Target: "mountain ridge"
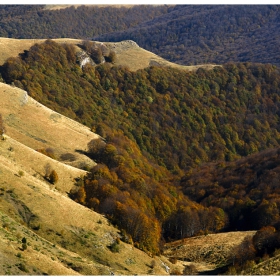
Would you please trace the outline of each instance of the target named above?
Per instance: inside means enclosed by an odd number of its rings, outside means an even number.
[[[130,40],[119,42],[96,42],[98,45],[103,44],[111,50],[117,52],[117,57],[115,63],[117,65],[126,66],[133,71],[135,71],[154,65],[166,67],[172,67],[191,71],[195,71],[200,68],[210,69],[220,65],[212,64],[207,64],[195,65],[189,66],[176,64],[168,61],[151,52],[139,47],[136,43]],[[48,39],[17,39],[5,38],[1,37],[0,40],[0,45],[2,48],[0,52],[0,64],[3,64],[8,58],[13,56],[15,57],[27,50],[32,46],[37,43],[43,43]],[[84,40],[67,38],[53,39],[56,42],[62,44],[75,44],[78,48]]]
[[[141,162],[135,155],[141,155],[140,150],[126,138],[120,138],[120,130],[108,136],[109,142],[114,138],[125,147],[115,146],[111,142],[103,144],[105,149],[94,154],[88,145],[89,141],[101,138],[88,128],[60,115],[41,105],[28,96],[27,92],[1,83],[0,88],[4,123],[7,128],[8,136],[1,141],[1,160],[9,164],[1,164],[3,175],[1,184],[2,208],[6,213],[11,212],[15,218],[35,231],[41,233],[43,237],[53,241],[53,245],[58,244],[67,249],[72,250],[78,249],[82,256],[91,256],[96,262],[96,269],[89,272],[103,274],[112,273],[128,275],[132,273],[149,274],[165,274],[182,273],[186,264],[184,261],[173,264],[171,260],[167,260],[165,256],[158,257],[136,250],[137,259],[136,263],[140,262],[141,267],[133,268],[129,267],[136,262],[134,258],[126,258],[124,263],[123,256],[132,251],[138,246],[135,241],[135,247],[120,241],[121,236],[117,229],[112,227],[106,219],[99,214],[85,207],[85,200],[83,188],[87,186],[87,195],[96,191],[100,200],[92,200],[92,208],[97,207],[99,202],[104,202],[104,208],[111,208],[113,203],[111,198],[103,200],[106,193],[116,194],[117,201],[115,206],[120,218],[126,221],[124,215],[127,208],[133,214],[138,214],[138,220],[144,228],[150,225],[149,216],[145,213],[135,212],[134,203],[130,197],[137,195],[137,203],[145,207],[143,199],[133,189],[140,189],[143,195],[148,194],[147,199],[152,197],[150,205],[155,202],[157,215],[168,216],[172,211],[169,207],[174,207],[173,211],[177,211],[175,217],[169,216],[165,229],[174,229],[175,234],[188,235],[188,231],[197,231],[196,234],[205,234],[205,238],[197,236],[197,239],[207,240],[207,230],[198,231],[197,227],[201,226],[207,216],[208,222],[213,221],[213,225],[205,225],[214,231],[219,230],[226,226],[227,217],[221,208],[204,208],[200,205],[191,202],[186,198],[183,202],[182,195],[173,185],[159,194],[157,192],[165,183],[168,179],[163,177],[160,167],[153,164],[158,173],[150,169],[152,165],[146,161]],[[79,179],[87,172],[67,167],[69,181],[65,180],[62,173],[63,166],[68,167],[64,164],[60,164],[61,157],[66,152],[76,153],[76,158],[92,154],[99,160],[101,154],[101,164],[92,169],[92,175],[84,181]],[[276,80],[277,73],[276,69],[270,66],[266,67],[231,64],[222,69],[221,73],[239,73],[244,78],[246,71],[252,76],[260,76],[264,74],[273,72],[274,76],[268,76],[261,80],[265,90],[270,89],[266,79]],[[39,150],[52,148],[58,160],[51,159],[42,154],[32,150],[33,155],[39,156],[40,165],[24,155],[24,149],[30,154],[30,148],[26,149],[11,138],[10,134],[22,140],[29,146]],[[207,100],[203,99],[203,106],[208,103],[218,105],[225,104],[223,95],[219,101],[219,88],[215,85],[210,93],[210,86],[205,83],[205,88],[212,99]],[[165,93],[166,89],[172,92],[172,87],[164,80],[152,80],[156,82],[153,94],[158,90],[165,97],[171,99],[171,96]],[[109,77],[110,70],[117,71],[114,67],[110,68],[110,64],[105,64],[98,67],[94,75],[104,78]],[[51,182],[43,168],[48,161],[57,172],[58,176],[58,182]],[[12,237],[13,247],[16,243],[23,246],[13,253],[18,258],[25,257],[28,252],[20,242],[21,235]],[[159,76],[164,67],[151,67],[150,72],[140,71],[134,74],[139,80],[141,73],[145,78],[149,73],[153,77]],[[263,113],[274,113],[277,109],[271,105],[269,97],[257,108]],[[88,270],[85,264],[79,266],[68,260],[67,267],[84,275]],[[75,187],[79,194],[74,199],[83,205],[75,207],[75,201],[71,200],[65,195]],[[99,249],[92,256],[91,250],[87,251],[84,245],[94,243],[105,255],[98,256]],[[149,98],[142,98],[144,83],[139,83],[139,95],[143,101],[151,105],[154,101],[154,96]],[[110,87],[114,80],[100,79],[106,92],[114,93]],[[237,84],[231,74],[229,84],[226,89],[229,93]],[[202,80],[208,72],[202,69],[188,77],[198,76]],[[31,172],[28,164],[24,164],[24,159],[34,164],[40,176],[35,175],[32,168]],[[190,227],[182,223],[174,224],[177,218],[194,222]],[[246,109],[253,105],[245,94],[242,101]],[[6,234],[8,226],[3,214],[2,223],[2,233]],[[15,263],[13,269],[25,270],[24,262],[20,265]],[[194,92],[197,99],[205,96],[203,90]],[[144,163],[147,174],[141,173],[137,167]],[[176,197],[181,197],[181,201],[177,200],[178,204],[177,210],[173,205]],[[139,176],[143,174],[142,178],[129,177],[132,171]],[[28,232],[28,237],[33,241],[28,245],[35,249],[35,243]],[[60,49],[53,43],[48,41],[45,45]],[[162,260],[175,271],[166,270],[166,265],[162,265]],[[251,120],[245,111],[245,120],[251,125]],[[190,169],[187,178],[195,175],[195,171]],[[47,203],[48,207],[42,216],[42,206]],[[151,173],[158,178],[154,181],[148,178]],[[121,69],[128,77],[132,77],[131,72]],[[252,122],[256,129],[262,125],[257,122]],[[72,129],[74,124],[81,129],[79,131]],[[224,167],[225,162],[215,164],[219,167]],[[201,166],[203,175],[205,173],[205,168],[207,164]],[[73,67],[83,75],[82,69]],[[194,100],[188,101],[190,106],[194,105]],[[225,125],[225,134],[229,133],[228,127]],[[11,228],[15,228],[14,222],[10,221]],[[33,194],[35,201],[28,201]],[[105,234],[99,237],[99,229]],[[73,175],[74,171],[81,172],[81,174]],[[57,223],[53,226],[53,216]],[[135,169],[126,169],[129,165]],[[129,201],[130,205],[125,205],[125,201]],[[71,244],[71,238],[74,238],[75,242]],[[104,265],[98,271],[99,264]],[[213,73],[220,73],[217,68]],[[217,94],[216,99],[210,94]],[[128,187],[131,182],[133,190]],[[95,240],[97,232],[99,241]],[[174,186],[179,183],[173,180]],[[239,239],[236,245],[244,240]],[[37,93],[37,87],[32,91]],[[155,95],[159,100],[161,95]],[[105,229],[100,225],[106,224]],[[277,119],[273,125],[277,126]],[[69,127],[62,125],[68,123]],[[127,94],[130,98],[134,95]],[[203,191],[198,193],[203,196]],[[223,83],[227,83],[227,77]],[[149,183],[153,188],[149,189]],[[252,234],[248,232],[244,236]],[[71,273],[68,269],[65,273]],[[76,212],[70,211],[75,208]],[[199,121],[204,122],[200,117]],[[15,154],[20,153],[21,157]],[[91,159],[90,164],[94,165]],[[273,97],[277,100],[277,95]],[[53,137],[56,141],[51,141]],[[116,257],[120,257],[116,262]],[[174,93],[178,94],[175,89]],[[39,114],[38,110],[43,113]],[[120,167],[117,171],[116,167]],[[66,182],[67,186],[63,186]]]

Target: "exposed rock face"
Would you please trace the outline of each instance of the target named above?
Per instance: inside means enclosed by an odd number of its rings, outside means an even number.
[[[85,51],[80,51],[82,52],[77,53],[77,57],[80,67],[82,68],[88,63],[89,63],[94,66],[95,65],[97,65],[94,62],[90,57]]]

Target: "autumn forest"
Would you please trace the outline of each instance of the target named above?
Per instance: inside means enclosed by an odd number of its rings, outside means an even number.
[[[8,59],[1,67],[2,81],[12,84],[25,90],[34,98],[45,105],[88,126],[104,139],[89,141],[86,155],[99,163],[92,169],[85,165],[80,167],[90,172],[78,181],[79,190],[70,194],[72,199],[108,217],[122,232],[123,240],[147,252],[159,254],[164,242],[203,234],[234,230],[260,230],[270,233],[270,227],[274,227],[272,248],[279,247],[277,231],[279,227],[280,198],[278,190],[279,174],[280,110],[279,84],[280,80],[279,68],[270,64],[230,63],[207,70],[200,69],[194,72],[154,66],[133,72],[127,68],[114,65],[113,61],[95,65],[88,64],[81,68],[77,62],[74,45],[56,43],[49,39],[44,44],[36,44],[18,57]],[[81,47],[86,50],[87,42]],[[257,254],[262,254],[263,246]]]

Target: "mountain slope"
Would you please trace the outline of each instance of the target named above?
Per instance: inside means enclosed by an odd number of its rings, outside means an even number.
[[[235,232],[219,233],[215,234],[203,235],[184,239],[172,242],[165,244],[164,249],[164,255],[172,259],[172,258],[184,263],[187,265],[193,264],[196,268],[199,274],[205,274],[209,273],[219,267],[222,267],[228,264],[232,250],[242,242],[245,238],[252,237],[255,233],[255,231],[247,231],[241,232],[237,231]]]
[[[113,31],[126,29],[126,28],[137,25],[140,22],[151,19],[159,15],[167,13],[170,7],[166,5],[95,5],[72,5],[63,9],[50,10],[47,5],[1,5],[0,10],[0,36],[15,38],[57,38],[61,37],[82,38],[91,38],[92,36]],[[61,7],[61,5],[52,5],[57,7]]]
[[[2,83],[0,84],[1,100],[1,113],[9,136],[19,141],[23,144],[35,150],[42,149],[51,149],[55,155],[55,158],[59,158],[63,155],[68,153],[73,154],[74,160],[69,163],[77,167],[84,167],[87,165],[92,165],[96,164],[78,151],[87,151],[87,145],[91,140],[100,137],[89,130],[89,128],[82,125],[49,109],[36,101],[27,94],[27,92],[21,90]]]
[[[181,65],[170,62],[153,53],[146,50],[138,46],[134,41],[128,40],[129,41],[117,42],[113,43],[109,42],[97,42],[99,46],[101,44],[106,46],[110,50],[114,51],[116,55],[115,65],[124,66],[128,67],[130,70],[134,71],[148,67],[153,65],[158,66],[170,67],[194,71],[200,68],[211,69],[217,65],[212,64],[198,65],[193,66]],[[47,40],[43,39],[22,39],[0,38],[0,64],[2,64],[10,57],[15,57],[27,50],[36,43],[40,44]],[[53,39],[53,41],[63,44],[64,43],[77,45],[77,50],[81,50],[79,47],[84,40],[64,38],[62,39]]]
[[[42,97],[61,110],[72,101],[74,106],[70,117],[77,111],[83,122],[83,108],[76,107],[78,98],[90,106],[89,97],[96,102],[88,114],[103,123],[107,112],[112,114],[107,124],[110,130],[100,150],[87,151],[89,140],[100,144],[98,135],[92,133],[88,128],[52,111],[30,98],[26,92],[4,84],[1,88],[4,123],[7,127],[7,136],[1,140],[1,188],[3,219],[3,240],[7,241],[7,218],[11,224],[12,232],[17,228],[11,219],[28,227],[45,239],[72,252],[77,252],[81,258],[93,259],[96,264],[89,273],[105,274],[109,273],[124,274],[169,274],[160,260],[170,265],[164,257],[153,258],[118,240],[131,233],[136,247],[158,253],[163,238],[169,240],[220,231],[234,227],[247,216],[243,215],[250,206],[257,218],[263,209],[270,219],[265,225],[276,224],[279,217],[278,196],[271,197],[265,185],[266,194],[271,201],[270,205],[263,199],[260,211],[255,212],[253,198],[260,200],[259,191],[250,193],[252,201],[244,195],[251,186],[251,182],[241,185],[242,181],[228,170],[235,164],[240,164],[235,171],[257,182],[249,157],[232,163],[221,162],[209,164],[200,164],[197,170],[186,168],[186,176],[179,184],[178,179],[182,170],[177,169],[176,176],[172,177],[165,166],[159,166],[149,158],[147,151],[141,151],[137,144],[123,134],[122,129],[116,129],[116,121],[132,121],[128,127],[141,122],[147,109],[154,108],[153,113],[163,112],[160,117],[155,114],[153,118],[174,129],[175,119],[179,127],[189,124],[189,129],[182,128],[182,134],[193,141],[198,134],[200,143],[207,140],[213,153],[213,140],[222,143],[213,130],[217,124],[225,146],[240,156],[268,146],[277,146],[278,127],[278,70],[270,65],[230,64],[210,71],[200,70],[194,73],[155,66],[135,72],[106,63],[95,67],[91,66],[81,69],[73,56],[71,61],[66,59],[67,49],[48,40],[43,46],[35,45],[30,52],[16,59],[9,59],[3,76],[13,82],[13,75],[20,78],[13,83],[24,86],[35,96]],[[78,179],[87,172],[68,166],[71,162],[59,162],[69,151],[77,157],[77,163],[81,163],[86,154],[98,160],[98,164],[84,180]],[[276,179],[273,160],[278,164],[278,151],[274,150],[271,157],[259,162],[266,164],[272,179]],[[106,219],[81,205],[87,205],[110,216],[110,221],[126,231],[121,234],[107,223]],[[51,183],[43,167],[49,164],[58,172],[58,182]],[[58,160],[51,159],[33,150],[45,143],[44,149],[51,148]],[[227,122],[232,120],[237,108],[238,112],[237,132],[245,139],[240,141]],[[88,267],[75,264],[68,259],[64,266],[85,275]],[[17,259],[28,253],[19,233],[13,241],[19,244]],[[154,125],[152,132],[143,127],[144,133],[135,133],[136,140],[147,139],[155,132]],[[78,206],[65,195],[75,188],[78,192],[74,199],[82,204]],[[204,200],[194,198],[199,204],[184,195],[182,190],[190,196],[209,196]],[[223,195],[228,191],[231,196],[232,208],[228,209],[228,198]],[[26,270],[24,264],[15,263],[13,269]],[[167,135],[168,143],[172,146],[173,134],[171,130]],[[163,149],[158,159],[167,153],[167,146],[157,145]],[[191,112],[183,123],[179,118],[185,112]],[[204,134],[194,133],[196,127],[205,129]],[[187,144],[183,149],[178,149],[182,155],[189,151]],[[221,247],[215,245],[215,257],[219,256]],[[217,183],[221,172],[228,179]],[[205,159],[201,148],[193,151]],[[172,268],[184,269],[184,262]],[[195,117],[197,121],[191,129],[190,124]],[[26,231],[27,236],[33,241],[31,232]],[[122,49],[133,42],[129,41],[122,45]],[[160,111],[161,107],[168,112],[168,120],[164,111]],[[221,152],[221,146],[216,146],[217,152]],[[164,127],[158,125],[158,131],[162,131]],[[213,203],[218,200],[220,209]],[[190,111],[198,103],[200,107]],[[29,148],[20,143],[21,139]],[[78,82],[71,77],[79,77]],[[221,153],[219,157],[224,158],[225,154]],[[81,91],[88,86],[87,92]],[[64,269],[65,274],[72,272]],[[137,262],[137,267],[130,267]],[[56,103],[60,97],[61,104]],[[96,164],[88,159],[90,164]]]
[[[44,5],[1,5],[0,10],[0,36],[18,38],[55,38],[62,37],[91,39],[101,41],[114,41],[133,40],[140,46],[172,62],[186,65],[213,64],[218,64],[230,62],[249,62],[269,63],[279,65],[279,6],[275,5],[134,5],[130,6],[122,5],[86,5],[78,7],[74,6],[62,9],[48,10]]]
[[[162,265],[162,261],[169,263],[164,257],[154,259],[130,245],[120,241],[119,252],[112,252],[109,246],[115,243],[120,236],[117,229],[109,224],[103,216],[77,203],[68,197],[65,193],[76,187],[80,176],[84,176],[86,172],[50,158],[32,149],[39,143],[48,142],[53,139],[54,149],[60,150],[60,136],[72,140],[65,144],[63,150],[67,146],[69,151],[74,152],[74,147],[83,148],[87,143],[89,134],[93,138],[98,136],[84,126],[56,113],[40,104],[26,95],[24,91],[1,83],[0,97],[1,103],[1,111],[6,127],[6,134],[0,142],[0,241],[2,249],[0,259],[0,274],[15,275],[27,274],[42,275],[77,275],[81,274],[90,275],[111,275],[154,274],[167,275],[166,268]],[[54,184],[45,179],[45,167],[48,163],[58,174],[58,182]],[[49,117],[54,114],[59,115],[61,122],[56,123]],[[23,247],[23,237],[27,240],[27,248]],[[13,115],[13,123],[8,117]],[[156,265],[151,268],[153,259]],[[24,100],[24,104],[20,101]]]
[[[101,34],[94,37],[94,40],[109,41],[134,40],[142,47],[176,63],[188,65],[210,63],[243,62],[247,61],[251,62],[268,63],[279,65],[279,6],[271,5],[178,5],[167,13],[122,31],[117,31],[107,34]]]

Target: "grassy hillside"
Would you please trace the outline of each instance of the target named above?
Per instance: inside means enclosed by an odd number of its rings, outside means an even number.
[[[47,143],[51,140],[57,139],[53,144],[56,152],[61,151],[60,136],[64,139],[70,139],[68,148],[63,144],[63,151],[74,152],[74,147],[82,148],[83,137],[88,140],[89,135],[93,138],[97,136],[84,126],[54,112],[29,97],[23,105],[21,97],[26,93],[19,89],[1,83],[1,110],[6,130],[5,138],[0,140],[0,214],[1,218],[0,227],[1,256],[0,261],[0,275],[113,275],[153,274],[166,275],[166,270],[162,263],[170,264],[164,257],[154,259],[131,245],[118,241],[118,252],[114,252],[109,248],[120,236],[119,232],[115,227],[111,226],[103,216],[75,202],[66,195],[72,189],[77,187],[78,179],[85,175],[85,171],[73,167],[58,160],[54,160],[44,154],[34,151],[38,144]],[[58,172],[58,181],[54,185],[45,178],[46,164]],[[60,116],[60,122],[55,122],[49,117],[53,115]],[[23,247],[23,238],[26,239],[27,248]]]
[[[87,150],[87,145],[90,140],[98,138],[98,135],[91,132],[89,128],[77,123],[72,120],[53,111],[39,103],[29,96],[26,92],[2,83],[0,84],[1,96],[1,113],[9,136],[34,150],[45,150],[51,149],[54,159],[60,160],[62,157],[69,164],[79,168],[83,168],[87,166],[94,166],[95,163],[87,157],[79,152]],[[72,154],[67,158],[66,154]],[[54,164],[57,161],[53,160]],[[67,141],[64,139],[70,139]],[[43,166],[40,172],[42,172]]]
[[[200,68],[211,69],[217,65],[211,64],[199,65],[193,66],[181,65],[170,62],[140,47],[132,41],[125,41],[123,42],[115,42],[117,43],[106,42],[102,43],[104,45],[110,50],[114,51],[117,55],[114,64],[128,67],[131,71],[135,71],[141,69],[154,65],[159,66],[169,67],[181,69],[185,69],[190,71],[194,71]],[[2,64],[10,57],[15,57],[19,54],[29,50],[36,43],[40,44],[46,41],[45,39],[22,39],[0,38],[0,44],[1,48],[0,53],[0,64]],[[54,39],[55,42],[63,44],[64,43],[77,45],[77,50],[81,50],[80,46],[84,40],[64,38],[62,39]],[[96,43],[101,44],[101,42]]]
[[[146,152],[161,165],[173,172],[195,166],[205,161],[230,160],[267,148],[277,146],[279,142],[279,70],[273,66],[257,64],[229,64],[206,71],[201,68],[195,72],[182,71],[182,69],[153,66],[133,72],[125,67],[108,63],[100,64],[96,67],[88,65],[83,69],[77,64],[75,55],[70,57],[70,50],[49,40],[46,44],[34,45],[26,55],[16,59],[10,59],[1,67],[4,80],[28,91],[31,96],[44,104],[89,126],[109,131],[121,129],[126,136],[137,143],[142,151]],[[117,56],[123,57],[116,48]],[[59,66],[59,75],[56,73]]]
[[[113,63],[89,64],[80,68],[77,51],[86,50],[83,41],[79,45],[61,44],[48,40],[42,44],[36,44],[16,58],[9,58],[1,68],[2,79],[13,85],[1,84],[2,117],[8,136],[1,141],[2,202],[3,220],[16,221],[54,244],[77,254],[88,262],[88,257],[96,264],[89,274],[181,274],[188,274],[191,269],[189,262],[200,261],[213,251],[215,265],[208,260],[204,267],[195,266],[198,271],[212,270],[211,274],[218,273],[217,267],[231,265],[236,258],[238,267],[230,266],[228,272],[239,272],[249,267],[247,260],[257,266],[263,257],[273,255],[279,246],[279,200],[277,190],[278,148],[259,154],[255,152],[279,145],[279,70],[271,65],[249,64],[229,64],[209,70],[201,69],[194,71],[154,66],[134,71]],[[225,242],[211,248],[205,248],[192,256],[188,250],[181,250],[176,242],[164,246],[165,242],[194,236],[206,242],[217,232],[237,229],[258,231],[243,233],[231,244],[234,233],[225,235]],[[62,260],[59,266],[66,274],[74,271],[85,275],[90,270],[84,265],[67,261],[67,266]],[[116,62],[121,51],[139,48],[129,41],[111,45],[116,54]],[[57,113],[38,103],[35,99],[91,127],[91,129]],[[19,250],[24,253],[29,251],[20,235],[11,239],[20,245]],[[47,174],[49,169],[57,171],[58,181],[53,183]],[[13,271],[25,271],[25,263],[14,263]],[[68,165],[79,167],[85,162],[92,167],[88,172]],[[225,246],[234,253],[229,255],[220,253],[221,246]],[[173,251],[180,251],[182,255],[165,251],[168,246],[175,246]],[[266,245],[263,236],[269,236],[268,251],[264,250]],[[110,223],[103,217],[92,210],[107,215]],[[105,44],[97,43],[96,48],[104,49]],[[101,251],[92,250],[92,244],[96,245]],[[42,204],[50,206],[42,213]],[[169,261],[164,258],[160,254],[167,254]],[[31,195],[36,199],[31,201],[27,200]],[[40,275],[46,273],[38,267]],[[130,265],[140,262],[137,268]],[[72,201],[65,195],[70,194]]]
[[[184,262],[186,266],[194,266],[193,274],[198,274],[205,275],[213,273],[217,268],[226,266],[229,262],[231,255],[232,251],[246,238],[253,236],[256,232],[254,231],[239,232],[237,231],[235,232],[221,233],[198,236],[184,239],[165,244],[164,251],[164,255],[172,259],[177,263]],[[216,270],[216,274],[218,274],[218,270]]]

